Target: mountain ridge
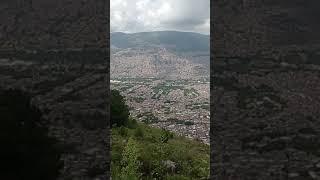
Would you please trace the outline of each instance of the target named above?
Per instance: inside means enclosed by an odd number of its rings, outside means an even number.
[[[114,32],[110,34],[110,38],[111,46],[114,48],[126,49],[127,48],[141,48],[160,47],[164,48],[178,52],[201,51],[209,51],[210,45],[210,37],[211,36],[193,32],[171,31],[150,31],[148,32],[129,33],[119,32]]]

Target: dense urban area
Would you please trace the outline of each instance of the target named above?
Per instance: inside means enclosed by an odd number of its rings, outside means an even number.
[[[141,121],[149,124],[154,127],[164,128],[177,133],[177,134],[200,140],[209,145],[209,115],[210,117],[209,108],[209,81],[183,80],[166,80],[151,78],[119,78],[121,79],[111,80],[111,88],[117,89],[125,96],[131,111],[131,115]]]

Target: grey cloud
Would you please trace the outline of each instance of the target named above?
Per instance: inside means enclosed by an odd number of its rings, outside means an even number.
[[[134,32],[148,31],[167,30],[190,31],[202,33],[209,34],[210,29],[209,25],[210,9],[210,0],[120,0],[113,0],[111,3],[111,31]]]
[[[181,28],[183,29],[187,28],[192,29],[193,27],[203,25],[205,23],[205,19],[178,19],[180,20],[175,20],[164,22],[162,23],[166,26],[171,27]]]

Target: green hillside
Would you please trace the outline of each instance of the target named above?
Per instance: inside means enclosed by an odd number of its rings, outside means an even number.
[[[165,130],[150,127],[144,124],[137,123],[134,127],[118,127],[112,129],[112,152],[112,163],[111,165],[112,179],[151,179],[155,178],[160,179],[207,179],[209,175],[209,146],[197,141],[187,139],[173,134]]]

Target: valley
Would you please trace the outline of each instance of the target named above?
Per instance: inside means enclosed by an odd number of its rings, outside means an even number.
[[[130,108],[131,116],[154,127],[163,128],[174,132],[180,135],[199,140],[209,145],[209,130],[210,122],[209,118],[210,114],[209,109],[209,79],[197,80],[169,80],[154,78],[119,78],[117,79],[112,79],[110,84],[112,89],[118,89],[126,99],[127,103]]]
[[[195,33],[168,31],[154,31],[129,34],[123,33],[111,33],[110,80],[111,89],[118,89],[126,99],[132,117],[153,127],[162,128],[172,131],[179,135],[198,140],[209,145],[210,108],[209,110],[209,86],[210,82],[209,75],[210,71],[209,66],[209,36]]]

